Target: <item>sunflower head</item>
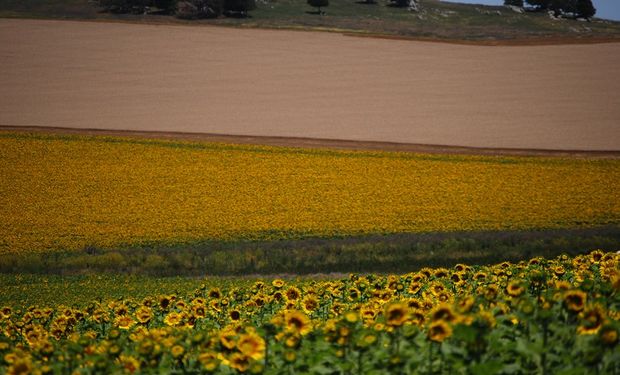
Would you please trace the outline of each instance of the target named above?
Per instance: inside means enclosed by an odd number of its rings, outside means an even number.
[[[599,335],[600,339],[604,345],[611,347],[615,346],[619,340],[619,335],[618,328],[609,324],[605,324],[599,331]]]
[[[514,297],[518,297],[522,295],[525,290],[521,283],[516,281],[509,282],[506,288],[506,292],[509,296]]]
[[[440,320],[431,323],[428,328],[427,337],[432,341],[439,342],[443,342],[444,340],[452,335],[452,329],[448,323],[444,321]]]
[[[266,345],[264,339],[257,334],[253,332],[250,333],[242,334],[239,338],[237,342],[237,349],[244,355],[255,360],[258,360],[264,357]]]
[[[580,324],[577,329],[578,334],[596,334],[600,329],[605,321],[606,317],[605,310],[599,305],[593,305],[585,308],[579,315],[580,320]]]
[[[442,320],[448,322],[453,322],[457,319],[457,315],[452,309],[451,305],[447,304],[440,304],[431,312],[430,319],[433,322]]]
[[[566,292],[564,296],[564,304],[566,308],[570,311],[575,312],[579,312],[583,310],[585,306],[587,297],[586,293],[580,290],[571,290]]]
[[[304,335],[311,331],[311,324],[310,320],[307,315],[300,311],[294,310],[289,311],[285,312],[283,322],[285,329],[288,331]]]
[[[199,362],[202,364],[202,368],[208,372],[215,372],[218,368],[221,361],[220,360],[216,354],[211,352],[204,352],[206,353],[201,353],[198,357]]]
[[[182,357],[185,352],[185,349],[180,345],[174,345],[171,349],[171,356],[172,354],[173,358],[178,359]]]
[[[407,305],[403,303],[397,302],[399,303],[393,303],[387,306],[385,313],[385,317],[387,325],[392,327],[396,327],[401,326],[407,321],[409,313],[409,309]]]
[[[271,284],[274,288],[278,289],[282,288],[285,284],[285,282],[281,279],[274,279]]]
[[[311,314],[318,309],[319,305],[319,302],[315,295],[307,295],[302,301],[302,307],[305,313],[307,314]]]
[[[251,363],[250,358],[241,353],[233,353],[230,357],[229,362],[229,366],[234,369],[240,372],[246,372],[249,368]]]

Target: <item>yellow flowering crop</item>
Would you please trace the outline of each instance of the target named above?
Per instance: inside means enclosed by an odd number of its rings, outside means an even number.
[[[4,132],[0,138],[0,253],[79,249],[87,246],[112,247],[153,243],[185,243],[201,240],[265,239],[311,235],[324,236],[372,233],[548,228],[618,224],[620,220],[620,204],[617,188],[620,182],[620,160],[607,160],[449,156],[386,152],[337,151],[101,137],[49,136]]]

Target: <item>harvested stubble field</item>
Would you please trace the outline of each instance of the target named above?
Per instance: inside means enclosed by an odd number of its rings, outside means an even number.
[[[180,243],[204,240],[297,238],[307,236],[326,236],[383,233],[582,227],[619,224],[620,216],[617,189],[620,178],[619,160],[597,159],[527,158],[434,155],[388,152],[339,151],[107,137],[68,136],[3,132],[0,136],[0,216],[4,224],[0,227],[1,253],[83,249],[88,246],[107,248],[124,245],[156,243]]]
[[[620,150],[620,97],[613,94],[620,91],[619,43],[549,46],[490,47],[348,37],[339,34],[227,28],[2,19],[0,25],[0,125],[43,126],[297,137],[506,148],[585,150]]]

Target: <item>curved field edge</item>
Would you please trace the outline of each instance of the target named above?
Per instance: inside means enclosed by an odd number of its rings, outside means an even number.
[[[150,246],[110,249],[88,247],[78,252],[7,254],[0,258],[0,274],[81,275],[135,275],[165,277],[241,276],[250,277],[276,275],[284,276],[328,274],[354,272],[402,273],[414,271],[426,267],[452,267],[459,263],[491,264],[503,261],[519,261],[538,256],[549,258],[563,254],[574,255],[582,254],[584,250],[601,249],[608,251],[620,250],[620,226],[580,229],[566,229],[535,231],[503,231],[406,234],[337,237],[333,238],[308,238],[296,240],[258,241],[212,241],[178,245],[154,244]]]
[[[0,229],[0,253],[14,253],[80,250],[89,247],[108,249],[156,243],[180,244],[201,241],[264,240],[355,235],[492,230],[546,229],[616,225],[620,222],[620,209],[616,187],[620,181],[620,161],[599,159],[529,158],[414,154],[410,153],[343,151],[102,137],[67,136],[18,133],[0,133],[0,215],[4,224]]]

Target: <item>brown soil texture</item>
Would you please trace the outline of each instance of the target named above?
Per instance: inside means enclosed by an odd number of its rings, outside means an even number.
[[[0,32],[0,125],[55,127],[145,132],[221,134],[275,139],[363,141],[372,144],[438,145],[498,149],[620,151],[620,43],[540,46],[481,46],[351,37],[332,33],[133,24],[1,19]]]

